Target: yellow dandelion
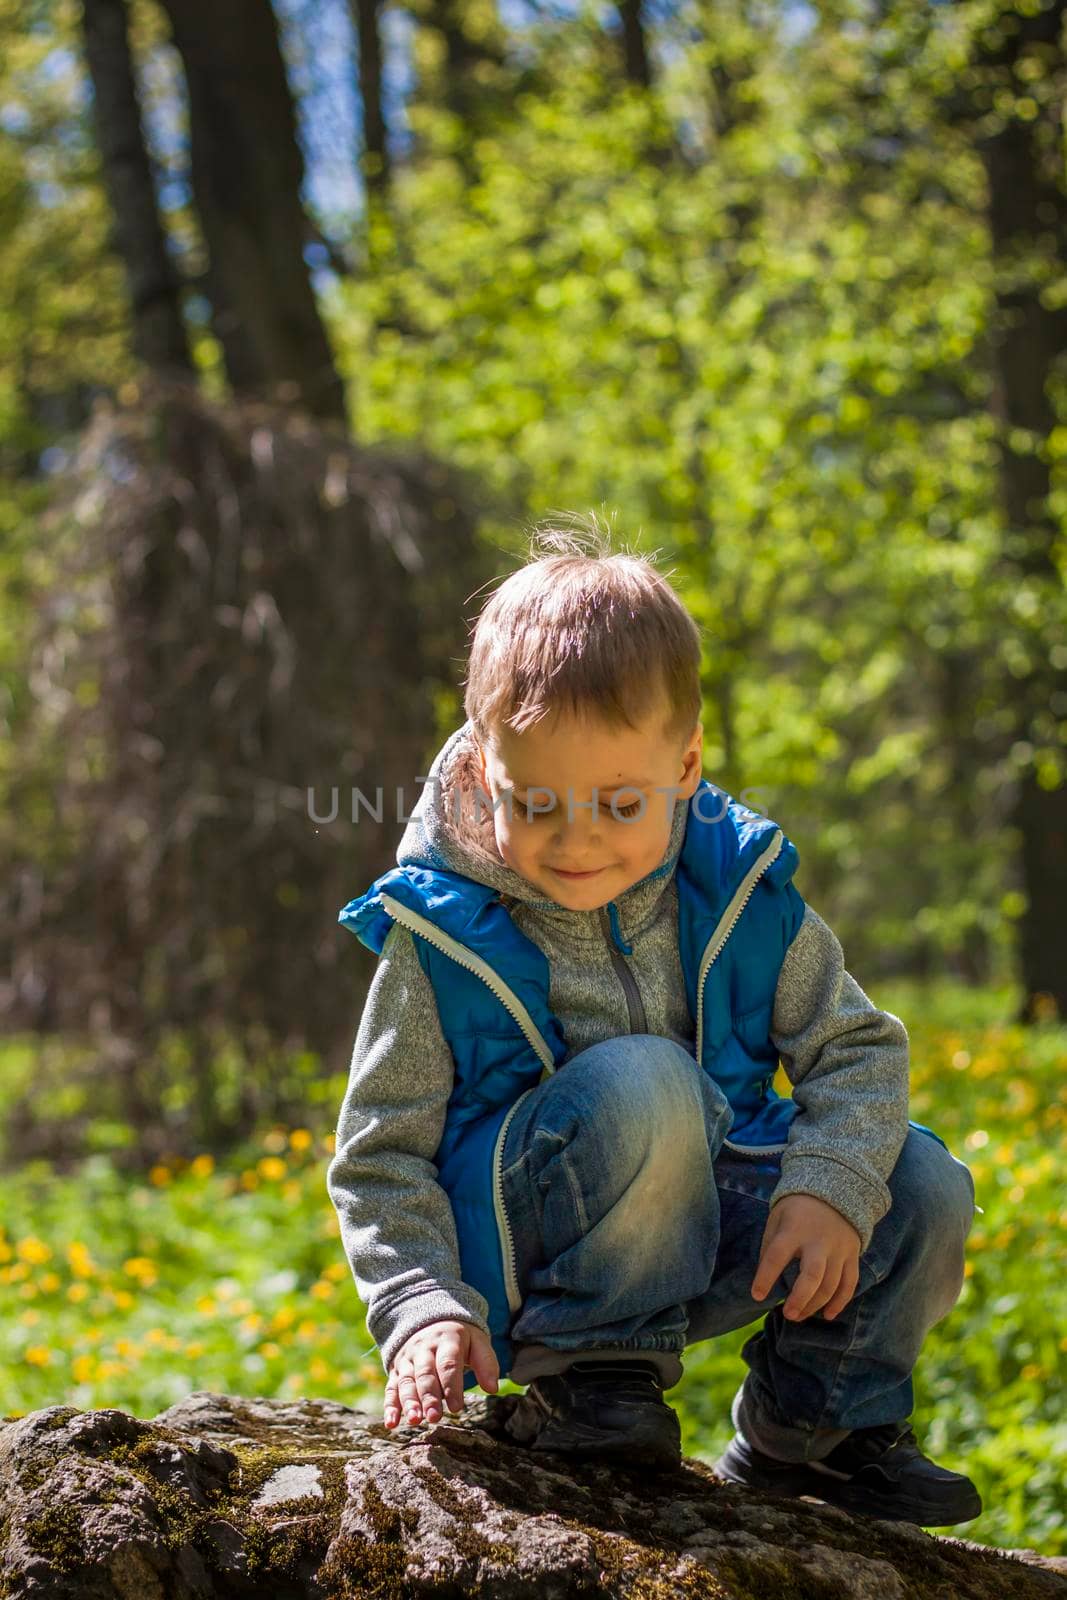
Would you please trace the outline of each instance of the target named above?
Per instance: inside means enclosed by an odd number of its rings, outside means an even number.
[[[207,1177],[215,1170],[215,1158],[208,1152],[197,1156],[191,1161],[189,1169],[191,1173],[197,1177]]]
[[[199,1297],[195,1302],[195,1309],[203,1315],[211,1315],[215,1313],[217,1309],[217,1303],[215,1299],[209,1295]]]
[[[151,1183],[157,1186],[165,1186],[170,1184],[172,1180],[172,1173],[169,1167],[157,1163],[150,1170],[148,1176]]]
[[[79,1241],[72,1241],[67,1247],[67,1261],[72,1273],[77,1277],[82,1278],[93,1276],[96,1270],[91,1254],[85,1244]]]
[[[86,1383],[92,1380],[96,1364],[96,1359],[92,1355],[84,1354],[75,1357],[71,1364],[71,1372],[75,1382]]]
[[[290,1202],[295,1202],[302,1196],[302,1185],[298,1179],[291,1178],[282,1185],[281,1192],[283,1198]]]
[[[326,1382],[330,1378],[332,1369],[326,1362],[319,1357],[313,1357],[308,1366],[308,1375],[314,1381],[320,1383]]]
[[[157,1274],[155,1264],[149,1259],[145,1257],[133,1257],[126,1260],[123,1265],[124,1272],[129,1276],[152,1283],[156,1282]]]
[[[54,1272],[50,1271],[41,1275],[38,1281],[39,1286],[42,1292],[49,1293],[53,1293],[59,1290],[62,1285],[62,1279]]]
[[[331,1283],[327,1281],[319,1280],[311,1286],[309,1292],[311,1296],[319,1300],[328,1300],[332,1298],[335,1293],[335,1286]]]
[[[1040,1378],[1044,1376],[1044,1369],[1040,1363],[1028,1363],[1021,1369],[1020,1376],[1023,1380],[1028,1381]]]
[[[117,1308],[125,1310],[131,1309],[135,1303],[134,1298],[128,1291],[122,1289],[114,1290],[112,1296],[114,1304]]]
[[[257,1170],[262,1177],[269,1181],[281,1180],[288,1175],[288,1169],[285,1162],[279,1156],[267,1156],[260,1159],[257,1163]]]
[[[36,1284],[28,1282],[22,1285],[19,1290],[19,1297],[23,1299],[31,1299],[36,1298],[39,1292]]]
[[[41,1320],[41,1313],[35,1309],[29,1309],[20,1314],[19,1319],[20,1323],[27,1326],[32,1326]]]
[[[310,1148],[314,1142],[312,1133],[307,1128],[298,1128],[291,1131],[289,1138],[290,1147],[296,1151],[304,1151]]]
[[[36,1345],[27,1347],[24,1353],[24,1360],[32,1365],[43,1366],[51,1364],[52,1357],[49,1349],[45,1346]]]
[[[283,1305],[276,1310],[271,1319],[271,1325],[274,1330],[281,1330],[289,1327],[295,1322],[297,1313],[293,1307],[288,1305]]]
[[[347,1277],[349,1269],[346,1261],[329,1263],[322,1271],[320,1276],[335,1282],[340,1281]]]
[[[241,1187],[247,1190],[253,1190],[258,1188],[260,1180],[258,1175],[255,1171],[249,1170],[244,1170],[240,1176],[240,1181]]]
[[[144,1336],[145,1343],[157,1346],[164,1346],[167,1342],[168,1336],[163,1328],[154,1327],[147,1330]]]
[[[22,1262],[38,1265],[43,1264],[50,1260],[52,1256],[52,1250],[46,1243],[35,1236],[28,1236],[17,1244],[17,1254]]]
[[[246,1297],[239,1297],[231,1301],[227,1308],[228,1313],[233,1316],[242,1316],[253,1313],[255,1309],[253,1301]]]
[[[194,1358],[199,1358],[204,1352],[206,1347],[202,1342],[194,1341],[185,1346],[184,1353],[187,1357]]]
[[[314,1338],[318,1328],[318,1324],[310,1319],[304,1319],[299,1325],[296,1331],[297,1337],[305,1342]]]
[[[336,1145],[336,1134],[331,1132],[324,1136],[323,1142],[325,1149],[331,1153],[335,1151]]]
[[[69,1286],[66,1292],[66,1298],[73,1303],[78,1303],[86,1299],[91,1291],[85,1283],[77,1282]]]
[[[282,1354],[282,1347],[273,1341],[268,1341],[258,1345],[258,1352],[264,1359],[269,1360],[275,1359]]]

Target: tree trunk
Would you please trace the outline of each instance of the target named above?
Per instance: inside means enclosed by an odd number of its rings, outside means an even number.
[[[391,180],[386,128],[382,104],[382,46],[379,25],[382,0],[350,0],[352,18],[357,40],[359,94],[362,106],[363,136],[359,161],[367,187],[369,211],[371,197],[381,203],[387,199]]]
[[[114,239],[125,269],[132,314],[132,345],[135,356],[161,375],[192,375],[193,369],[180,306],[178,278],[167,251],[166,239],[159,215],[148,153],[144,143],[128,37],[126,0],[83,0],[82,25],[86,59],[93,87],[95,129],[105,186],[114,220]]]
[[[617,8],[621,23],[625,73],[627,81],[646,89],[651,87],[651,72],[644,27],[641,12],[641,0],[619,0]]]
[[[189,99],[192,189],[210,261],[208,290],[230,381],[236,393],[298,404],[319,417],[346,422],[344,393],[316,304],[302,250],[307,227],[300,192],[305,173],[271,0],[230,0],[222,12],[211,0],[162,0],[185,73]]]
[[[1057,421],[1048,382],[1066,343],[1063,315],[1041,304],[1043,273],[1018,268],[1020,261],[1046,261],[1062,276],[1067,258],[1067,206],[1062,173],[1062,135],[1056,111],[1045,106],[1031,122],[1002,111],[985,133],[997,87],[1025,82],[1025,73],[1014,75],[1021,58],[1044,52],[1046,74],[1062,68],[1061,33],[1067,0],[1060,0],[1034,16],[1011,16],[1012,27],[999,29],[994,46],[980,51],[979,62],[989,86],[976,131],[976,146],[986,168],[991,246],[998,269],[997,318],[992,341],[1001,493],[1007,533],[1000,571],[1006,596],[1029,587],[1037,598],[1037,620],[1030,632],[1054,626],[1053,605],[1062,613],[1062,578],[1053,553],[1059,529],[1048,503],[1050,476],[1045,442]],[[1022,881],[1028,904],[1021,927],[1022,1016],[1044,1015],[1054,1006],[1067,1017],[1067,964],[1063,923],[1067,894],[1067,783],[1043,787],[1036,760],[1027,759],[1021,772],[1012,819],[1020,834]],[[1054,667],[1042,639],[1024,676],[1004,673],[1015,741],[1026,748],[1055,748],[1058,743],[1058,719],[1067,703],[1067,672]],[[1050,51],[1058,57],[1051,68],[1046,62]]]

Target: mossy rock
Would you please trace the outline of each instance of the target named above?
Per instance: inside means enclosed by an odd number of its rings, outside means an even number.
[[[1056,1561],[929,1534],[911,1524],[856,1517],[812,1499],[781,1500],[725,1482],[699,1460],[659,1474],[535,1452],[511,1442],[500,1427],[507,1396],[473,1401],[460,1421],[389,1431],[364,1410],[325,1400],[282,1401],[198,1392],[148,1421],[112,1408],[85,1412],[59,1405],[0,1423],[0,1594],[3,1600],[215,1600],[269,1595],[274,1600],[403,1600],[419,1596],[546,1600],[595,1595],[641,1600],[949,1600],[1067,1600],[1067,1576]]]

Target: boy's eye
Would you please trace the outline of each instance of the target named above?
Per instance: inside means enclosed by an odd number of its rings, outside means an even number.
[[[602,808],[607,816],[627,817],[635,815],[641,810],[642,802],[639,800],[629,805],[623,806],[617,806],[613,814],[610,805],[606,805]],[[549,810],[539,809],[536,813],[532,813],[528,804],[513,794],[512,798],[515,805],[519,807],[524,817],[530,820],[541,817],[551,816],[554,807]]]

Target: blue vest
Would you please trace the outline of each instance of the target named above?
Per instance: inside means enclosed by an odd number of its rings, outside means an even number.
[[[455,1076],[435,1165],[455,1216],[462,1279],[486,1297],[491,1342],[505,1378],[514,1358],[508,1330],[522,1303],[501,1179],[502,1149],[511,1117],[522,1100],[563,1063],[570,1052],[561,1024],[549,1008],[549,962],[540,948],[517,928],[496,889],[453,871],[407,863],[385,872],[337,918],[377,955],[395,921],[411,931],[421,965],[432,983],[443,1032],[455,1060]],[[780,1060],[769,1034],[779,970],[804,914],[804,900],[791,882],[798,860],[796,848],[772,820],[749,810],[705,779],[692,798],[676,869],[679,947],[690,1013],[695,1019],[695,1059],[722,1089],[734,1114],[726,1144],[775,1153],[784,1149],[798,1104],[771,1088]],[[470,1368],[464,1374],[464,1390],[478,1383]]]

